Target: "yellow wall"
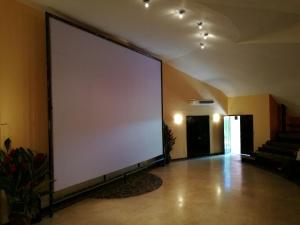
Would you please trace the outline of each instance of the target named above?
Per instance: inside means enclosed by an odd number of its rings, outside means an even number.
[[[269,99],[269,95],[264,95],[249,96],[233,97],[229,97],[228,102],[228,115],[253,115],[254,135],[254,151],[260,146],[270,139],[270,114]]]
[[[5,138],[10,137],[14,146],[20,146],[29,147],[36,151],[43,152],[47,152],[48,147],[47,120],[47,99],[45,55],[45,38],[44,13],[36,10],[12,0],[1,0],[0,3],[0,123],[7,123],[7,126],[1,126],[0,141],[3,142]]]
[[[1,146],[5,138],[10,137],[15,147],[20,146],[28,147],[39,152],[48,152],[47,115],[47,85],[46,80],[45,51],[44,13],[33,9],[19,3],[14,0],[0,0],[0,123],[6,123],[9,125],[0,127],[0,138]],[[5,202],[0,203],[0,225],[4,221],[5,209]]]
[[[223,115],[227,113],[227,104],[228,106],[227,98],[221,91],[187,75],[166,64],[163,64],[163,84],[164,118],[165,122],[169,125],[176,137],[176,142],[172,152],[172,158],[183,158],[187,157],[186,128],[186,124],[185,120],[181,125],[175,125],[173,122],[173,115],[176,113],[181,113],[184,117],[188,115],[210,115],[211,153],[223,152],[223,126],[222,122],[218,124],[212,123],[212,117],[213,113],[217,112]],[[215,104],[211,106],[193,106],[188,103],[188,99],[211,99],[215,100]]]

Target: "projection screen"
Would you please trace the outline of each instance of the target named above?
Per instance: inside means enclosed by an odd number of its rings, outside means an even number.
[[[52,106],[52,135],[54,178],[54,191],[58,191],[83,182],[136,164],[163,154],[162,139],[162,113],[161,80],[161,61],[142,54],[118,44],[105,39],[53,16],[49,16],[47,21],[48,31],[48,54],[51,60],[50,67],[51,98]]]

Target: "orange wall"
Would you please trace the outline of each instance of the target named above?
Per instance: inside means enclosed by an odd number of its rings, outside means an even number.
[[[36,151],[43,152],[48,152],[47,114],[47,92],[46,73],[45,58],[44,13],[33,9],[19,3],[14,0],[0,0],[0,123],[7,123],[7,126],[0,126],[0,141],[1,145],[7,137],[11,138],[14,146],[22,146],[31,148]],[[8,220],[5,218],[6,212],[5,201],[0,192],[0,225]]]
[[[36,10],[12,0],[1,0],[0,3],[0,67],[0,123],[7,123],[7,126],[1,126],[0,135],[1,144],[7,136],[12,139],[14,146],[20,146],[29,147],[36,151],[43,152],[47,152],[48,147],[47,120],[47,91],[45,57],[45,37],[44,12]]]
[[[246,96],[234,97],[229,97],[228,104],[228,113],[231,115],[253,115],[254,135],[254,151],[260,146],[270,139],[270,112],[269,99],[269,95],[265,94],[265,95]]]
[[[177,139],[172,154],[172,158],[183,158],[187,157],[186,128],[186,124],[185,120],[181,125],[175,125],[173,122],[173,115],[176,113],[181,113],[184,117],[190,115],[210,115],[211,153],[223,152],[223,126],[222,122],[216,124],[212,122],[212,117],[213,113],[217,112],[224,116],[227,112],[227,104],[228,106],[227,98],[221,91],[187,75],[166,64],[163,64],[163,84],[164,82],[163,90],[164,112],[164,119],[171,128]],[[211,99],[215,100],[215,104],[211,106],[191,106],[188,102],[189,99]]]

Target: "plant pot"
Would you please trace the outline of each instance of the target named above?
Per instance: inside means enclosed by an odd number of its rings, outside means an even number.
[[[167,154],[165,159],[165,163],[168,164],[171,162],[171,158],[170,154]]]
[[[25,216],[15,215],[10,215],[9,217],[10,225],[30,225],[31,223],[31,218]]]

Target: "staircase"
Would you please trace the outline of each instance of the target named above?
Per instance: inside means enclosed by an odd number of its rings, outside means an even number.
[[[297,161],[297,154],[300,148],[300,132],[293,131],[279,132],[276,137],[272,140],[268,141],[262,146],[254,153],[256,163],[262,166],[274,169],[281,173],[285,176],[292,179],[296,179],[300,181],[300,161]]]
[[[277,133],[273,139],[268,141],[263,145],[256,150],[250,157],[255,164],[265,168],[271,169],[281,174],[286,177],[295,181],[300,184],[300,162],[297,158],[298,151],[300,150],[300,117],[291,117],[287,115],[287,109],[285,105],[282,104],[277,107],[278,111],[274,115],[273,119],[277,120],[278,123],[274,120],[274,124],[278,124],[278,126],[275,132],[277,131]]]
[[[300,133],[300,118],[298,117],[291,117],[289,118],[288,119],[286,125],[286,130],[290,132],[295,132]]]

